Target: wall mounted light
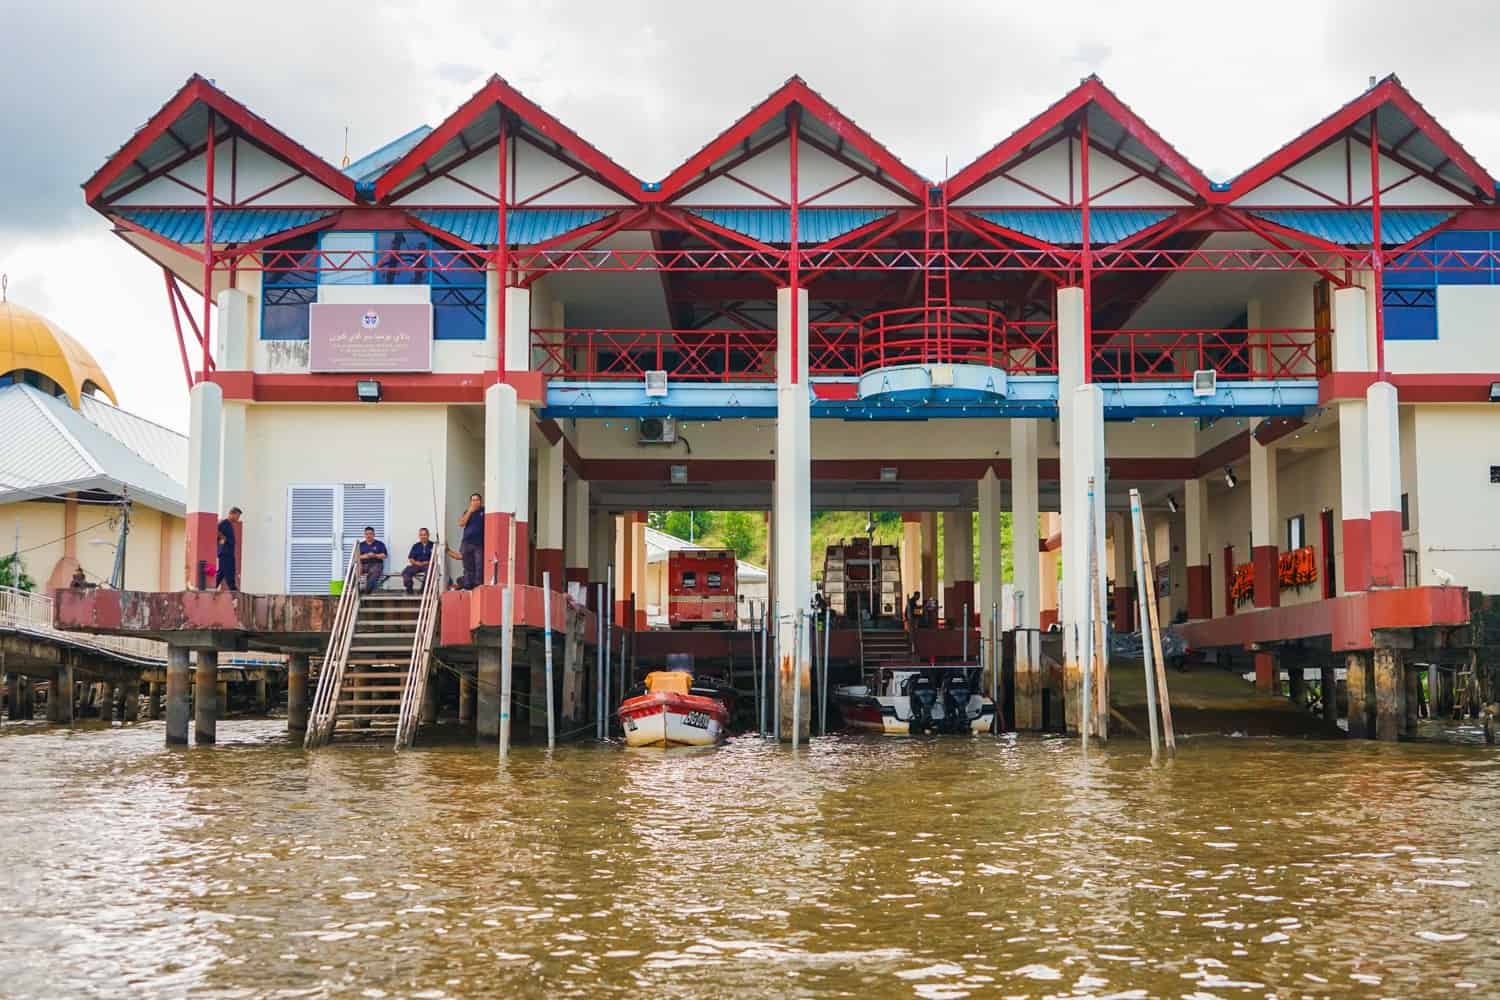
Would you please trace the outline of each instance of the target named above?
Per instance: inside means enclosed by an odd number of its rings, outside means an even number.
[[[670,466],[670,483],[679,485],[688,483],[688,471],[687,466],[675,464]]]
[[[1224,471],[1225,482],[1231,490],[1237,486],[1238,480],[1231,467],[1226,466]]]
[[[382,397],[381,383],[377,380],[369,379],[356,380],[355,386],[356,397],[360,402],[379,402]]]
[[[896,482],[898,478],[898,469],[895,467],[881,467],[879,471],[879,478],[881,482]]]

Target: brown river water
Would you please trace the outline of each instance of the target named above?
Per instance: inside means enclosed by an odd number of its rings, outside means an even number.
[[[309,755],[289,743],[279,722],[225,720],[218,748],[166,750],[160,723],[54,731],[40,724],[0,726],[0,996],[45,997],[893,996],[1500,996],[1500,752],[1481,746],[1194,738],[1169,762],[1153,767],[1140,741],[1119,741],[1084,758],[1076,741],[1039,737],[909,740],[826,737],[795,753],[746,737],[711,751],[635,752],[593,745],[518,749],[503,768],[494,751],[459,745],[393,753],[338,745]]]

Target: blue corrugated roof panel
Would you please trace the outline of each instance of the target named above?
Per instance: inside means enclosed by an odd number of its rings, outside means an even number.
[[[344,167],[342,172],[357,182],[373,180],[413,148],[432,131],[431,127],[424,124],[393,140]]]
[[[1057,246],[1078,246],[1082,244],[1082,214],[1080,209],[1062,208],[1039,208],[1035,209],[1001,209],[979,210],[974,213],[989,222]],[[1123,240],[1168,218],[1172,213],[1166,210],[1122,208],[1093,208],[1090,214],[1090,235],[1093,246],[1107,245]]]
[[[510,210],[507,215],[507,242],[512,245],[531,246],[598,221],[611,213],[605,210],[560,208],[524,208]],[[410,213],[429,225],[448,233],[463,241],[476,246],[494,246],[498,238],[498,213],[493,209],[418,209]]]
[[[1270,222],[1338,244],[1354,246],[1369,246],[1373,237],[1372,212],[1367,209],[1290,209],[1286,210],[1261,210],[1251,213]],[[1437,210],[1382,208],[1382,245],[1398,245],[1405,244],[1449,220],[1456,213]]]
[[[219,244],[252,242],[314,222],[333,214],[330,210],[266,209],[216,209],[214,213],[214,243]],[[125,210],[119,213],[122,217],[167,239],[182,244],[202,244],[204,212],[201,208]]]
[[[790,210],[785,208],[701,208],[690,210],[696,215],[713,224],[742,234],[766,244],[788,244],[790,240]],[[853,208],[805,207],[799,209],[799,244],[817,244],[831,240],[890,215],[890,210]]]

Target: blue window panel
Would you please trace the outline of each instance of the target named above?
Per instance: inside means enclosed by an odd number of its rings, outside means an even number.
[[[261,340],[309,340],[310,304],[317,300],[317,288],[310,286],[297,287],[269,287],[264,290],[260,334]]]
[[[369,267],[377,259],[376,234],[372,232],[339,231],[325,233],[321,235],[320,246],[325,255],[333,255],[331,260],[325,257],[318,278],[320,285],[374,284],[375,274]]]
[[[486,309],[486,296],[484,287],[463,287],[437,286],[432,289],[434,340],[484,340],[486,329],[485,315]]]
[[[317,284],[318,266],[316,255],[318,239],[315,234],[292,239],[276,245],[273,249],[276,253],[276,260],[266,262],[277,269],[263,272],[263,285],[268,288],[272,286],[309,286]],[[303,252],[296,260],[299,270],[284,270],[292,262],[281,251]]]
[[[1429,341],[1438,339],[1436,289],[1405,286],[1384,288],[1383,303],[1385,338],[1389,341]]]
[[[1435,251],[1453,250],[1458,251],[1487,251],[1491,249],[1493,234],[1489,231],[1452,231],[1438,234],[1431,242]],[[1492,269],[1485,268],[1471,271],[1449,269],[1439,272],[1435,283],[1445,285],[1485,285],[1495,283]]]
[[[432,238],[428,234],[418,231],[386,231],[375,234],[379,270],[373,277],[374,283],[388,285],[419,285],[428,283],[425,255],[433,246]]]

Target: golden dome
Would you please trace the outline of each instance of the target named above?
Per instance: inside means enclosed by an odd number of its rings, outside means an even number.
[[[40,315],[13,302],[0,301],[0,383],[10,383],[8,375],[21,371],[39,374],[53,381],[76,409],[80,404],[80,396],[87,391],[98,391],[118,406],[113,387],[91,353],[64,331]]]

